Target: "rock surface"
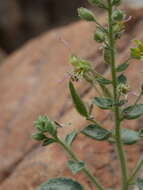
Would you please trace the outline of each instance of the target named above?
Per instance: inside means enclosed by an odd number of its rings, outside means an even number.
[[[95,30],[95,26],[84,22],[80,22],[70,26],[54,30],[34,40],[12,55],[0,66],[0,98],[1,102],[0,111],[1,115],[0,126],[0,164],[0,182],[1,180],[0,190],[33,190],[42,182],[52,177],[63,176],[71,176],[66,166],[65,162],[67,158],[63,150],[56,145],[52,145],[47,148],[41,148],[39,144],[31,140],[31,135],[34,129],[32,125],[38,115],[47,114],[52,118],[61,122],[72,122],[74,127],[68,127],[59,133],[63,136],[74,128],[82,128],[87,123],[75,111],[72,106],[68,93],[65,75],[70,68],[66,61],[69,53],[73,52],[82,57],[92,61],[95,66],[99,71],[108,75],[108,72],[104,66],[101,57],[100,59],[101,52],[91,38],[91,32]],[[80,135],[75,143],[73,147],[81,159],[87,162],[89,167],[93,169],[93,174],[99,177],[104,183],[106,187],[110,187],[114,185],[118,186],[118,165],[116,161],[116,156],[112,146],[105,143],[95,142]],[[132,38],[137,38],[143,40],[143,36],[139,32],[143,30],[143,20],[134,25],[134,30],[130,31],[130,36],[127,32],[118,45],[119,58],[117,59],[121,62],[126,59],[128,53]],[[143,70],[143,65],[137,62],[133,62],[126,73],[129,77],[129,82],[134,90],[142,81],[142,75],[139,73]],[[133,168],[135,162],[143,150],[141,145],[127,148],[130,156],[128,157],[130,168]],[[111,128],[112,124],[107,112],[96,109],[95,116],[106,128]],[[85,101],[88,101],[89,97],[93,97],[95,94],[89,87],[81,83],[77,87]],[[91,183],[81,174],[77,174],[75,178],[80,180],[87,190],[93,189]],[[125,122],[124,126],[138,129],[141,128],[142,119],[138,121]],[[104,23],[104,16],[99,15],[100,21]],[[116,171],[113,170],[113,165],[116,169]]]

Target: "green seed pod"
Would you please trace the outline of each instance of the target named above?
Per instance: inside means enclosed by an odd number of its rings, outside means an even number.
[[[122,21],[124,18],[124,13],[120,10],[116,10],[113,12],[112,19],[115,21]]]
[[[105,36],[104,32],[103,32],[99,29],[97,29],[96,33],[94,35],[94,40],[99,43],[100,43],[104,42],[105,38]]]
[[[94,22],[95,21],[95,17],[93,13],[89,10],[85,8],[82,7],[78,9],[78,14],[80,18],[90,22]]]
[[[101,0],[88,0],[91,5],[98,6],[101,2]]]
[[[32,134],[32,137],[34,140],[41,141],[47,138],[46,137],[43,133],[36,132],[38,133],[36,133]]]

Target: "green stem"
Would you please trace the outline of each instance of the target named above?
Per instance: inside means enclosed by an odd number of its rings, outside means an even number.
[[[128,180],[128,184],[130,184],[135,178],[143,166],[143,157],[140,159],[139,160],[136,165],[136,166],[133,171],[131,176],[130,176]]]
[[[89,169],[85,166],[82,170],[90,180],[93,184],[95,184],[98,190],[106,190],[104,188],[98,181],[91,173]],[[64,145],[64,141],[63,143],[60,139],[57,139],[57,140],[62,147],[64,148],[71,158],[72,159],[77,162],[81,161],[76,157],[76,156],[74,152],[69,148],[71,147],[68,147],[65,143]]]
[[[123,148],[122,142],[121,139],[120,122],[120,113],[119,108],[117,104],[118,102],[117,85],[116,69],[115,62],[115,43],[113,35],[112,18],[113,8],[112,1],[110,0],[108,0],[108,10],[109,28],[109,42],[111,50],[111,70],[113,86],[114,102],[114,109],[115,127],[115,131],[116,145],[119,158],[120,162],[121,170],[121,176],[122,186],[122,190],[126,190],[128,189],[127,180],[127,169],[125,155]]]

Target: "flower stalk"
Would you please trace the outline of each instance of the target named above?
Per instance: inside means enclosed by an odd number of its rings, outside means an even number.
[[[109,31],[109,40],[111,55],[111,72],[112,78],[113,90],[114,108],[114,116],[115,128],[115,132],[116,146],[120,163],[121,169],[121,174],[122,190],[126,190],[128,189],[127,184],[127,178],[128,180],[127,174],[127,170],[125,154],[123,148],[123,146],[121,138],[120,121],[120,112],[118,104],[117,84],[116,68],[115,61],[115,43],[113,35],[113,28],[112,24],[113,22],[112,18],[113,10],[112,0],[108,0],[108,13]]]
[[[85,165],[82,170],[82,171],[89,179],[94,185],[95,183],[95,187],[96,186],[98,190],[105,190],[105,189],[96,178],[94,175],[93,177],[93,175],[90,171]],[[77,162],[81,162],[80,161],[75,154],[71,149],[70,147],[69,147],[63,142],[58,138],[58,142],[60,146],[61,144],[61,148],[62,146],[65,151],[66,151],[70,158]]]

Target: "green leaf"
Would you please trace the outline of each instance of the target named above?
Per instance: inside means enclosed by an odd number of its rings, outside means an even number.
[[[54,178],[56,179],[51,179],[41,185],[37,190],[83,190],[83,188],[80,183],[79,183],[76,181],[72,179],[66,178]]]
[[[76,162],[72,160],[68,160],[68,162],[67,163],[69,168],[73,174],[75,174],[82,170],[84,167],[84,162]]]
[[[137,178],[136,181],[137,187],[138,185],[139,190],[143,190],[143,179],[141,178]]]
[[[135,119],[139,117],[143,114],[143,104],[136,104],[138,105],[133,106],[135,105],[131,106],[130,106],[124,109],[122,113],[123,117],[123,119],[132,120],[130,119]]]
[[[97,105],[95,106],[97,106],[102,109],[110,109],[112,107],[113,103],[112,99],[108,98],[95,97],[93,100],[93,103]]]
[[[69,134],[66,136],[65,141],[65,142],[67,146],[71,146],[72,143],[75,139],[78,133],[78,132],[79,131],[75,130],[73,131]]]
[[[113,82],[103,77],[99,77],[95,79],[97,80],[96,81],[103,85],[107,85],[112,83]]]
[[[135,131],[130,129],[124,128],[121,129],[121,134],[122,142],[126,145],[131,145],[136,143],[139,139],[138,132]]]
[[[78,94],[77,94],[75,89],[71,81],[69,83],[69,87],[73,102],[75,106],[75,107],[79,114],[87,118],[89,115],[88,116],[88,112],[86,108],[86,107],[81,99]]]
[[[119,75],[117,79],[118,83],[120,83],[126,84],[127,83],[127,79],[122,73],[120,76]]]
[[[58,142],[56,140],[51,138],[49,138],[45,139],[42,143],[42,146],[47,146],[53,143]]]
[[[128,68],[129,64],[130,63],[126,62],[122,64],[117,67],[116,71],[118,72],[122,72],[126,70]]]
[[[111,134],[110,131],[107,130],[103,128],[96,124],[92,124],[94,125],[89,125],[82,130],[81,132],[85,135],[92,138],[97,140],[100,141],[108,139]]]

